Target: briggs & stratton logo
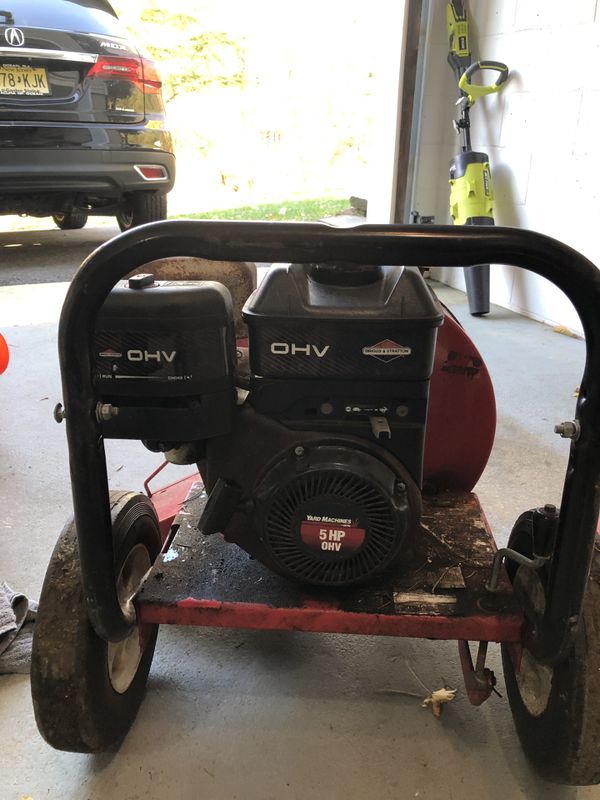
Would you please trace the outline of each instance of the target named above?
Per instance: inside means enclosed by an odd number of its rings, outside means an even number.
[[[17,47],[23,46],[25,41],[25,37],[23,31],[19,29],[14,27],[10,27],[5,30],[5,39],[8,44],[12,46]]]
[[[412,351],[410,347],[403,346],[391,340],[384,340],[372,346],[362,348],[362,354],[373,357],[385,363],[390,362],[400,357],[409,356]]]

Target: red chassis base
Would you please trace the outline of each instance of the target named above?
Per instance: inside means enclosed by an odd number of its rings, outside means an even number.
[[[457,640],[467,696],[474,706],[483,703],[494,689],[495,676],[484,666],[488,641],[512,643],[517,670],[525,619],[503,571],[498,592],[490,593],[486,590],[496,546],[476,495],[466,491],[448,491],[424,500],[420,534],[407,550],[402,565],[366,585],[338,590],[299,586],[275,574],[219,535],[202,538],[196,525],[207,498],[197,473],[152,494],[165,540],[163,550],[146,579],[136,601],[139,623],[148,623],[276,630],[288,630]],[[468,642],[480,642],[474,666]]]
[[[425,500],[419,540],[407,551],[400,567],[364,586],[331,590],[299,586],[276,575],[220,536],[202,538],[195,527],[206,499],[198,474],[161,489],[152,496],[164,530],[168,525],[172,532],[137,598],[139,621],[150,623],[281,630],[293,630],[461,640],[520,642],[524,619],[506,576],[502,575],[500,591],[491,594],[485,589],[496,547],[476,495],[466,492],[447,492]]]

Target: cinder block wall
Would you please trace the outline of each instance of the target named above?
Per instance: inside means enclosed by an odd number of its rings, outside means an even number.
[[[545,0],[470,0],[472,57],[504,61],[511,69],[511,78],[501,94],[480,99],[472,113],[473,147],[489,154],[496,199],[496,223],[533,229],[564,241],[600,266],[600,0],[573,0],[569,3]],[[451,126],[457,95],[451,69],[447,63],[446,4],[445,0],[432,0],[432,7],[414,207],[424,214],[435,214],[437,223],[449,223],[447,174],[450,157],[460,150],[460,140]],[[492,268],[491,301],[550,324],[560,324],[581,333],[581,324],[572,306],[562,293],[542,278],[511,267],[503,266]],[[462,272],[442,269],[438,273],[439,280],[464,290]]]

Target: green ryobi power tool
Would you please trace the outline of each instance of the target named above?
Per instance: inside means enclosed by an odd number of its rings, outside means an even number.
[[[471,146],[470,111],[475,101],[481,97],[500,91],[508,76],[508,68],[504,63],[493,61],[479,61],[471,64],[467,10],[462,0],[456,0],[447,5],[447,18],[449,49],[448,61],[454,72],[460,93],[457,103],[460,110],[459,119],[454,121],[455,129],[463,138],[461,152],[450,161],[450,211],[454,225],[493,225],[493,192],[489,159],[486,153],[474,151]],[[464,269],[470,312],[473,316],[489,313],[489,265],[480,265]],[[478,71],[497,71],[495,82],[489,86],[470,83]]]

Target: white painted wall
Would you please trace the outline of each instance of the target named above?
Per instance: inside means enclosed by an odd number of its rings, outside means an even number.
[[[389,223],[393,218],[393,210],[395,202],[398,148],[398,130],[400,110],[402,101],[403,56],[406,33],[406,5],[404,0],[398,0],[392,4],[376,4],[371,13],[380,15],[381,26],[377,35],[377,41],[370,55],[373,60],[375,73],[380,77],[374,85],[373,116],[376,122],[371,133],[368,156],[368,183],[365,195],[368,199],[368,222]]]
[[[495,223],[529,228],[562,240],[600,266],[600,0],[479,0],[470,0],[472,60],[482,58],[506,62],[512,72],[503,93],[479,99],[472,113],[472,146],[489,154],[496,200]],[[422,214],[435,214],[437,223],[449,223],[447,176],[449,159],[460,150],[460,140],[451,126],[457,94],[447,56],[445,0],[432,0],[431,26],[414,205]],[[545,279],[512,267],[492,266],[491,301],[539,320],[581,332],[581,323],[568,299]],[[461,270],[441,269],[437,276],[444,282],[465,290]]]

